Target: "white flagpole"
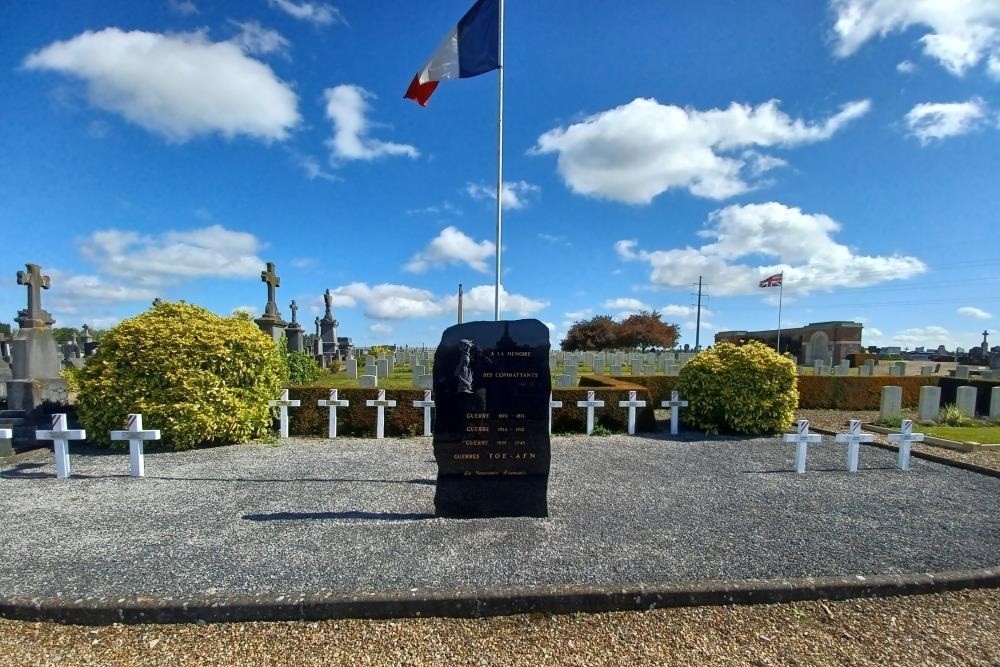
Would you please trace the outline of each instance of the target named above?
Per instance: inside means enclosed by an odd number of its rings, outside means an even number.
[[[777,346],[776,350],[780,355],[781,322],[781,307],[782,303],[783,281],[783,272],[780,273],[779,292],[779,302],[778,319],[777,342]]]
[[[503,39],[504,35],[504,0],[499,0],[498,43],[498,109],[497,130],[498,138],[497,155],[496,218],[495,305],[495,320],[499,322],[500,316],[502,225],[502,206],[503,168],[503,127],[504,49]]]

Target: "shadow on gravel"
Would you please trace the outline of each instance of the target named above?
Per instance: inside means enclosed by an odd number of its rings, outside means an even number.
[[[195,481],[218,482],[243,482],[271,483],[304,482],[329,483],[363,483],[396,484],[427,485],[432,486],[436,485],[436,480],[430,479],[397,480],[375,479],[337,478],[287,478],[283,479],[253,478],[220,478],[186,477],[157,476],[147,475],[146,479],[151,479],[171,481]]]
[[[740,473],[749,474],[796,474],[794,469],[790,468],[784,469],[762,470],[741,470]],[[837,467],[835,468],[807,468],[807,472],[818,472],[831,473],[842,472],[844,473],[848,472],[845,467]],[[896,466],[873,466],[869,467],[863,466],[859,466],[859,472],[869,470],[873,471],[880,470],[897,470]]]
[[[308,512],[304,513],[286,512],[280,512],[268,514],[249,514],[241,517],[246,520],[261,522],[266,521],[304,520],[346,520],[369,521],[413,521],[431,519],[435,518],[434,514],[420,513],[389,513],[375,512],[349,511],[347,512]]]

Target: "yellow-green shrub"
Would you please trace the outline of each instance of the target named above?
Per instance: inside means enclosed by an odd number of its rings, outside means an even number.
[[[754,341],[741,346],[725,343],[718,344],[711,349],[701,352],[685,365],[679,375],[677,386],[682,398],[690,402],[690,407],[680,413],[683,422],[708,433],[733,433],[754,435],[775,433],[787,430],[793,423],[798,400],[795,364],[762,343]]]
[[[76,377],[79,388],[77,407],[91,442],[110,445],[109,431],[121,429],[128,413],[142,413],[144,428],[161,429],[163,445],[178,450],[204,446],[240,443],[264,434],[271,427],[271,413],[266,401],[276,398],[288,380],[288,368],[277,344],[246,317],[223,318],[191,304],[164,302],[139,316],[126,320],[103,336],[101,347]]]

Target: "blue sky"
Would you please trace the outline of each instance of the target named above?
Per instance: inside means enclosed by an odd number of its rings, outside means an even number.
[[[828,320],[862,320],[865,345],[975,346],[1000,317],[1000,4],[993,0],[813,0],[627,2],[617,6],[599,0],[510,0],[506,3],[503,281],[506,318],[536,317],[551,326],[555,345],[575,320],[655,308],[681,327],[681,343],[695,344],[694,285],[704,276],[702,345],[718,330],[773,328],[777,323],[777,289],[758,289],[758,280],[784,270],[782,327]],[[454,319],[457,286],[466,287],[466,319],[493,319],[497,73],[441,83],[426,109],[401,98],[412,78],[470,5],[471,0],[310,2],[298,0],[118,2],[81,0],[73,3],[7,2],[0,31],[0,93],[5,101],[0,133],[0,219],[4,233],[0,288],[0,321],[12,321],[26,298],[14,275],[27,262],[42,264],[53,281],[43,300],[60,326],[107,326],[147,309],[153,298],[184,299],[224,314],[242,306],[259,314],[267,298],[259,274],[268,260],[278,264],[280,312],[295,298],[308,331],[329,287],[341,332],[357,343],[435,344]]]

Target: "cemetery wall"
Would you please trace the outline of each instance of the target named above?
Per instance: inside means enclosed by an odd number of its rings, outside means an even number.
[[[956,403],[957,393],[958,388],[964,386],[971,386],[977,388],[976,413],[982,415],[988,415],[990,411],[991,392],[994,387],[1000,386],[1000,380],[986,379],[963,379],[942,377],[938,384],[941,388],[941,405],[943,406]]]
[[[881,392],[883,386],[900,386],[903,390],[902,406],[907,407],[914,407],[918,406],[920,387],[928,385],[937,385],[940,378],[929,376],[879,376],[863,377],[841,376],[798,376],[799,408],[808,409],[878,410],[880,406]]]

